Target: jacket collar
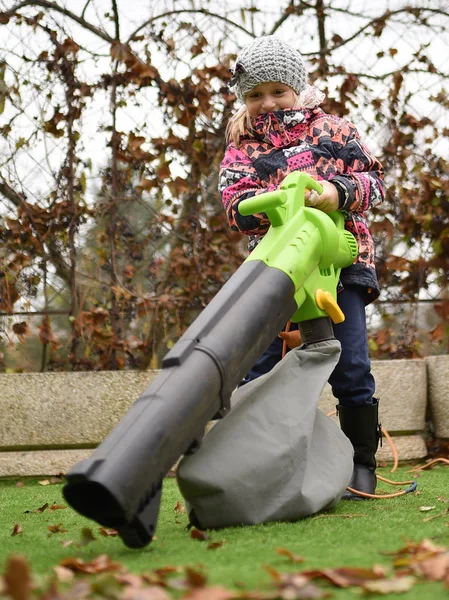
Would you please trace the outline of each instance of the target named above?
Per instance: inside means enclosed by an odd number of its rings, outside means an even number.
[[[246,131],[242,141],[256,140],[267,143],[275,147],[282,147],[295,142],[303,131],[305,123],[310,120],[312,114],[321,109],[287,109],[268,113],[255,117],[251,119],[252,127],[252,132]]]

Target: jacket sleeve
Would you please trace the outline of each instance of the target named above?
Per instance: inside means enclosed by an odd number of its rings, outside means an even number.
[[[339,195],[339,208],[346,211],[363,212],[381,203],[384,199],[383,168],[381,164],[362,142],[355,126],[350,121],[340,120],[341,125],[334,137],[335,152],[337,160],[336,166],[340,174],[336,175],[330,180],[337,188]]]
[[[219,190],[231,229],[250,235],[263,235],[268,230],[270,223],[265,213],[261,213],[249,216],[242,216],[238,211],[238,206],[240,202],[255,195],[276,189],[276,184],[263,185],[249,157],[232,143],[227,148],[220,167],[219,178]]]

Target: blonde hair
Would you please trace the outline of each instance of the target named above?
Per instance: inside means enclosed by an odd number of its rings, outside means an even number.
[[[245,132],[252,134],[252,128],[251,119],[246,104],[243,104],[229,120],[225,130],[226,142],[228,144],[232,142],[238,147],[240,142],[240,138],[244,135]],[[299,96],[294,92],[295,101],[292,108],[300,108]]]

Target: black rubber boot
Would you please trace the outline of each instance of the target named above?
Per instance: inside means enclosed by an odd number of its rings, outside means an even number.
[[[378,420],[378,399],[373,399],[376,404],[358,407],[344,407],[340,405],[336,406],[341,428],[354,447],[354,470],[348,487],[369,494],[374,494],[377,482],[376,473],[376,461],[375,456],[381,436],[381,426]],[[350,500],[360,500],[364,498],[346,490],[341,499]]]

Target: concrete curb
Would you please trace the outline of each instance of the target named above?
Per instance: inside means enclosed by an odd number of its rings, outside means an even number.
[[[436,437],[443,438],[449,438],[449,355],[440,355],[426,358],[428,369],[428,395],[430,407],[430,411]]]
[[[23,374],[0,374],[0,477],[46,476],[67,472],[77,461],[90,455],[93,448],[101,442],[156,375],[155,371],[122,371],[118,372],[33,373]],[[449,437],[449,356],[438,356],[420,360],[373,361],[372,367],[377,383],[377,394],[380,399],[380,415],[382,424],[393,438],[401,461],[423,459],[427,452],[423,436],[426,426],[426,411],[429,404],[437,437]],[[335,409],[335,401],[327,384],[320,399],[319,407],[327,414]],[[392,461],[394,455],[385,440],[378,454],[379,461]]]

